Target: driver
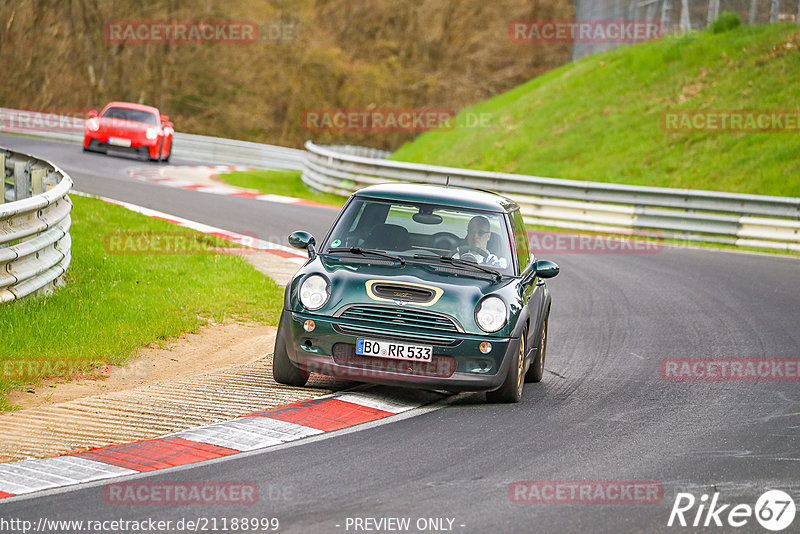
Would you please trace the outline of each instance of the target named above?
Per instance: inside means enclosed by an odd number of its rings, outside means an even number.
[[[506,267],[506,261],[489,252],[488,247],[488,243],[491,237],[491,233],[489,220],[483,216],[475,216],[468,222],[466,241],[464,245],[458,247],[456,252],[453,256],[454,258],[467,260],[482,264],[504,268]]]

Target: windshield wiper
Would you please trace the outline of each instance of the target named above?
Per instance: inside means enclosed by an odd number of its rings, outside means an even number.
[[[496,270],[482,266],[474,262],[455,258],[448,256],[437,256],[422,254],[415,254],[412,258],[422,260],[436,260],[456,266],[473,268],[493,275],[499,281],[503,276]]]
[[[399,256],[390,254],[376,250],[371,249],[353,248],[343,249],[329,250],[327,254],[349,253],[357,255],[367,255],[369,254],[389,259],[400,262],[401,265],[405,265],[405,260]]]

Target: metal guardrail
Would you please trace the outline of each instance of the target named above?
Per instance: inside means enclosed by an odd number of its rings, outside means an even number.
[[[562,228],[626,234],[638,234],[691,241],[712,242],[755,247],[800,251],[800,198],[766,196],[683,189],[675,189],[570,180],[462,169],[385,160],[380,157],[366,157],[347,147],[321,147],[308,140],[305,146],[307,151],[302,180],[313,189],[345,195],[365,186],[395,180],[443,184],[449,175],[451,184],[492,190],[511,196],[518,202],[527,223]]]
[[[219,164],[252,166],[257,168],[276,169],[300,169],[305,158],[305,154],[303,150],[257,143],[183,133],[176,133],[174,139],[174,146],[173,155],[179,158]]]
[[[323,147],[307,141],[306,151],[242,141],[180,133],[176,133],[174,155],[178,157],[217,164],[241,165],[272,169],[303,169],[303,181],[314,189],[346,195],[363,186],[394,180],[442,184],[449,175],[452,184],[494,190],[512,197],[520,203],[525,220],[531,224],[571,229],[626,234],[638,233],[676,239],[800,251],[800,198],[749,195],[697,190],[660,188],[551,178],[461,169],[386,160],[388,151],[346,145]],[[39,137],[81,143],[83,138],[82,121],[78,121],[74,131],[49,131],[45,128],[25,133]],[[28,111],[0,109],[0,124],[8,125],[7,117]],[[54,123],[58,115],[38,114],[38,124]]]
[[[14,152],[0,148],[0,168],[3,172],[3,193],[0,197],[0,304],[36,293],[49,291],[60,282],[71,261],[70,214],[72,204],[68,196],[72,183],[70,177],[53,164],[23,153]]]
[[[271,169],[300,169],[304,160],[305,152],[297,149],[229,139],[175,132],[172,156],[178,158],[224,165],[243,165]],[[39,138],[82,144],[84,139],[83,120],[51,113],[43,113],[32,111],[0,108],[0,132],[18,133]]]

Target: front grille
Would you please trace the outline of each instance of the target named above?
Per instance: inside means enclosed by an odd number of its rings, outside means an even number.
[[[455,373],[456,365],[454,358],[449,356],[433,355],[432,362],[417,362],[367,356],[355,355],[355,344],[337,343],[332,348],[332,354],[336,364],[372,371],[406,374],[406,375],[445,378],[449,378]]]
[[[399,300],[418,303],[426,303],[432,300],[436,293],[431,289],[419,287],[386,283],[376,283],[372,286],[372,290],[375,296],[391,300]]]
[[[367,305],[354,305],[339,311],[338,317],[344,320],[357,321],[360,326],[373,327],[393,328],[402,327],[435,332],[450,333],[462,332],[463,330],[455,320],[445,315],[416,309],[391,306]]]
[[[376,339],[399,341],[417,344],[421,342],[420,333],[414,332],[405,334],[401,332],[387,330],[375,328],[368,328],[362,325],[335,324],[334,329],[338,332],[347,335],[359,337],[368,337]],[[443,346],[456,346],[462,343],[460,339],[453,337],[424,333],[424,341],[426,344]]]

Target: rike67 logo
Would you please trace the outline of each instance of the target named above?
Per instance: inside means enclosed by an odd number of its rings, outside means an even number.
[[[738,504],[734,506],[730,504],[718,504],[719,493],[714,493],[710,501],[708,494],[703,494],[698,501],[692,493],[677,493],[667,525],[668,526],[690,526],[695,527],[724,526],[736,528],[744,526],[754,517],[763,528],[772,531],[782,531],[791,525],[796,515],[796,504],[790,495],[780,490],[769,490],[760,496],[753,507],[748,504]]]

